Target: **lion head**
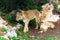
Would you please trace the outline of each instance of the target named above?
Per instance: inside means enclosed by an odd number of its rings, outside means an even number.
[[[23,19],[23,15],[22,17],[23,12],[17,12],[16,17],[17,22],[18,21]]]

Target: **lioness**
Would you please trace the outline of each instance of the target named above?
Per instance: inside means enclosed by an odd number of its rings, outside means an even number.
[[[35,18],[36,20],[36,29],[38,29],[38,24],[40,20],[39,21],[40,12],[37,10],[29,10],[27,11],[17,12],[16,16],[16,20],[19,21],[19,20],[23,20],[24,24],[25,22],[24,32],[27,32],[28,30],[28,25],[29,21]]]
[[[42,6],[42,11],[41,12],[42,13],[40,18],[43,23],[40,25],[40,30],[42,30],[42,33],[43,31],[47,31],[48,28],[51,26],[51,28],[54,27],[54,24],[52,22],[49,22],[50,19],[49,19],[50,17],[53,16],[52,10],[53,10],[53,5],[51,4],[49,5],[49,3],[46,4]],[[43,30],[42,29],[43,29]]]
[[[46,19],[52,15],[53,15],[52,12],[53,8],[51,6],[53,5],[49,5],[49,3],[46,4],[42,6],[41,16],[40,17],[41,21],[45,20]]]

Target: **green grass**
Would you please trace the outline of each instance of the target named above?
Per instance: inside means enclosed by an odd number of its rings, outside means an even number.
[[[51,37],[47,37],[43,40],[55,40],[55,38],[50,36]]]
[[[38,37],[31,38],[26,35],[22,35],[24,36],[13,37],[9,39],[16,40],[40,40],[40,38]]]
[[[1,28],[0,29],[2,32],[7,32],[7,29],[3,27]]]
[[[1,36],[0,35],[0,40],[7,40]]]

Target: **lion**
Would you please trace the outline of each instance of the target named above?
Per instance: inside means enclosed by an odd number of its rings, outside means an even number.
[[[40,17],[41,21],[45,20],[46,19],[52,15],[53,15],[52,12],[53,8],[51,4],[50,6],[49,3],[46,4],[42,6],[42,11],[39,12],[41,12],[41,16]]]
[[[34,10],[29,10],[25,11],[17,12],[16,16],[16,20],[19,21],[19,20],[23,20],[24,24],[25,22],[24,32],[27,32],[29,30],[28,27],[29,21],[35,18],[36,22],[36,29],[38,29],[38,24],[40,20],[39,18],[40,14],[40,12],[36,9]]]
[[[51,22],[43,22],[42,24],[41,22],[40,28],[41,32],[40,30],[41,34],[43,32],[45,32],[49,29],[47,28],[51,28],[54,29],[55,25]]]
[[[48,28],[51,26],[51,28],[54,27],[54,24],[53,23],[49,21],[50,19],[49,19],[51,16],[53,16],[53,14],[52,11],[54,7],[53,6],[53,5],[48,3],[42,6],[41,16],[40,16],[41,21],[42,22],[40,26],[40,30],[42,30],[42,33],[43,31],[47,31]],[[42,29],[43,29],[43,30]]]

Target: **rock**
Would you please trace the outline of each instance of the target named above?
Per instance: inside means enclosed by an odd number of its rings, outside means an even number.
[[[17,37],[16,31],[11,29],[7,31],[6,35],[12,37]]]
[[[23,27],[23,25],[22,25],[18,23],[17,22],[16,28],[20,29],[18,28]]]
[[[5,20],[0,17],[0,23],[6,25],[7,23]]]

